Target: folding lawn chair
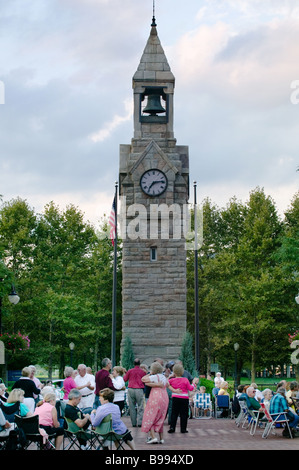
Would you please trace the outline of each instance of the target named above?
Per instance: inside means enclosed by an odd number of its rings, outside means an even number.
[[[3,404],[0,400],[0,408],[3,413],[4,416],[9,423],[14,423],[15,421],[15,416],[16,414],[20,414],[20,403],[19,401],[11,405],[7,405]]]
[[[97,437],[97,440],[100,446],[104,448],[109,448],[110,445],[110,450],[113,450],[113,443],[115,444],[116,450],[126,450],[123,445],[125,442],[126,436],[131,432],[129,431],[122,435],[118,434],[113,430],[112,423],[112,414],[108,414],[102,421],[100,425],[95,428],[94,432]]]
[[[292,438],[293,438],[289,425],[289,420],[286,415],[287,414],[283,412],[272,414],[267,410],[264,404],[261,404],[261,406],[267,419],[267,421],[265,429],[263,433],[262,438],[267,438],[269,435],[272,429],[276,427],[278,425],[284,424],[284,426],[288,431],[291,439]]]
[[[66,425],[66,429],[64,431],[64,435],[63,450],[69,450],[73,448],[79,450],[83,449],[81,446],[87,447],[87,445],[90,450],[94,447],[94,443],[95,439],[94,432],[89,430],[85,430],[77,426],[73,421],[68,418],[64,417]],[[68,441],[68,443],[65,443],[66,438]]]
[[[248,417],[248,408],[247,404],[245,400],[239,400],[240,408],[240,412],[235,421],[235,424],[239,427],[241,424],[243,428],[244,426],[244,422],[245,424]]]
[[[15,415],[15,422],[18,429],[22,434],[25,439],[23,442],[23,448],[24,450],[28,449],[31,444],[34,442],[39,450],[43,450],[51,448],[55,448],[49,437],[47,438],[40,433],[39,428],[39,416],[35,415],[28,417],[22,417],[18,415]]]
[[[248,415],[250,430],[250,435],[254,435],[256,431],[257,426],[262,424],[260,423],[262,423],[260,419],[261,415],[265,414],[264,413],[264,411],[259,409],[260,410],[248,410]]]
[[[210,419],[212,416],[212,405],[211,398],[210,394],[206,393],[196,393],[194,397],[193,398],[194,407],[193,418],[198,419]],[[205,411],[207,411],[207,414],[205,414]]]
[[[223,412],[227,412],[228,413],[228,417],[232,417],[231,405],[230,401],[230,397],[227,395],[217,395],[215,398],[215,418],[217,418],[218,411],[221,410],[223,415]]]

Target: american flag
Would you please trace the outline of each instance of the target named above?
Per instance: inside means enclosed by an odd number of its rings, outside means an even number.
[[[113,247],[114,245],[114,241],[116,237],[116,232],[115,215],[116,215],[115,212],[116,205],[115,196],[114,198],[110,215],[108,221],[109,225],[111,226],[110,233],[110,237]]]

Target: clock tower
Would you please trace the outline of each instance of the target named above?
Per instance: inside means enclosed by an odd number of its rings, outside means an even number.
[[[126,336],[130,337],[135,355],[149,365],[156,356],[166,360],[177,359],[180,353],[182,340],[186,330],[186,251],[184,233],[184,211],[188,203],[189,181],[189,158],[187,146],[177,146],[173,131],[174,91],[175,79],[169,65],[157,33],[155,18],[153,17],[150,34],[137,70],[133,77],[134,111],[134,135],[129,145],[120,145],[119,184],[121,203],[121,237],[123,241],[122,279],[122,350]]]

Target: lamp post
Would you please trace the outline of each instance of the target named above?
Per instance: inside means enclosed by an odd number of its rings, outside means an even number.
[[[73,365],[73,351],[75,347],[75,345],[72,341],[69,345],[69,346],[71,353],[70,360],[71,364],[71,368]]]
[[[13,304],[15,305],[19,302],[20,298],[16,292],[14,286],[12,286],[11,292],[8,296],[9,301]],[[0,297],[0,336],[2,333],[2,297]]]
[[[237,377],[237,352],[239,348],[239,344],[238,343],[234,343],[235,359],[235,372],[234,376],[235,374],[234,381],[234,388],[236,389],[238,384]]]
[[[5,357],[5,349],[4,347],[3,354],[3,358],[1,358],[0,367],[0,376],[4,377],[6,383],[7,379],[7,373]],[[9,301],[13,304],[15,305],[19,302],[20,298],[17,294],[13,285],[12,286],[11,292],[8,296]],[[2,328],[2,298],[0,295],[0,340],[1,342]],[[3,280],[2,278],[1,281]]]
[[[195,180],[194,183],[194,226],[195,238],[194,243],[195,241],[194,260],[194,283],[195,305],[195,359],[196,369],[199,375],[200,373],[200,356],[199,333],[199,311],[198,288],[198,265],[197,232],[197,184]]]

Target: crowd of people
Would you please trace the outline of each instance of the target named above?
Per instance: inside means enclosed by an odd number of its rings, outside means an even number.
[[[97,428],[106,416],[111,415],[113,430],[122,436],[130,449],[135,450],[134,438],[122,419],[124,409],[127,403],[132,427],[140,427],[148,444],[164,443],[163,431],[165,420],[168,419],[169,428],[168,433],[176,433],[178,420],[180,433],[188,433],[187,425],[191,403],[195,394],[205,396],[207,390],[202,386],[198,389],[199,378],[193,378],[180,361],[171,361],[164,366],[163,360],[157,357],[149,368],[136,357],[133,368],[126,370],[120,366],[113,367],[110,358],[104,358],[100,370],[95,374],[84,364],[79,364],[77,368],[65,367],[63,385],[58,395],[56,389],[50,381],[42,384],[36,376],[36,368],[32,366],[24,367],[21,376],[13,385],[9,394],[4,384],[0,384],[0,435],[8,435],[14,427],[14,423],[6,419],[3,411],[18,404],[17,413],[22,417],[39,415],[39,426],[46,437],[55,437],[55,448],[60,451],[63,441],[65,421],[63,417],[75,423],[82,431],[86,432],[86,439],[80,439],[81,449],[87,449],[88,430]],[[234,406],[234,399],[238,405],[241,400],[245,400],[249,409],[262,411],[262,403],[270,413],[279,412],[286,412],[293,437],[299,436],[297,429],[299,422],[297,403],[299,398],[299,387],[297,382],[282,382],[278,384],[275,394],[268,388],[261,392],[255,383],[246,386],[240,385],[231,399]],[[229,395],[228,383],[218,372],[214,380],[213,397]],[[238,415],[238,409],[234,409],[235,414]]]
[[[122,420],[122,415],[125,405],[125,394],[127,394],[127,401],[132,427],[141,427],[141,431],[145,433],[149,444],[159,443],[164,444],[163,427],[167,414],[170,426],[168,433],[174,433],[179,418],[181,433],[187,433],[188,408],[189,404],[189,392],[196,389],[199,379],[193,377],[185,370],[180,362],[169,362],[163,368],[163,361],[157,357],[149,369],[146,364],[141,364],[139,359],[135,359],[133,369],[126,370],[120,366],[113,367],[110,358],[104,358],[101,369],[94,375],[91,369],[84,364],[79,364],[76,369],[65,367],[62,390],[63,396],[57,392],[50,380],[43,384],[36,376],[36,368],[33,366],[23,367],[22,375],[13,385],[10,394],[2,383],[0,389],[0,403],[5,407],[9,407],[13,404],[19,404],[17,412],[21,417],[39,415],[39,427],[49,437],[55,437],[55,446],[56,450],[61,450],[64,431],[64,417],[75,423],[82,431],[86,431],[86,438],[88,438],[88,429],[97,427],[107,415],[111,414],[113,430],[119,434],[123,435],[126,443],[131,450],[135,448],[133,437]],[[14,428],[14,424],[6,420],[0,407],[0,435],[7,435]],[[80,442],[82,450],[87,448],[86,442],[82,438]],[[60,416],[62,402],[63,417]]]
[[[284,428],[283,435],[285,437],[299,437],[299,413],[297,404],[299,399],[299,385],[297,381],[289,382],[283,380],[277,384],[275,392],[268,388],[267,388],[262,391],[259,390],[256,383],[252,383],[251,385],[239,385],[236,393],[236,397],[238,401],[244,400],[249,410],[260,411],[260,420],[266,420],[265,414],[265,410],[269,412],[271,416],[282,413],[281,420],[283,420],[285,415],[289,421],[288,423],[292,436],[290,436],[287,428]]]

